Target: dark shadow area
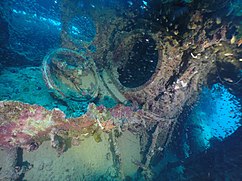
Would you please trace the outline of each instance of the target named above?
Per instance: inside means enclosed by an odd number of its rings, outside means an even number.
[[[145,35],[136,42],[135,43],[132,49],[129,54],[129,57],[127,61],[123,66],[118,69],[119,76],[119,80],[122,85],[129,88],[133,88],[138,87],[146,83],[151,77],[155,71],[158,61],[158,52],[159,51],[155,50],[156,45],[156,42],[150,36],[146,35]]]

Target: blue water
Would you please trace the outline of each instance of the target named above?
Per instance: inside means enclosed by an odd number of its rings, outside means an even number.
[[[241,125],[241,106],[238,99],[233,95],[221,84],[214,84],[211,89],[204,87],[202,91],[199,99],[192,111],[188,119],[187,126],[187,133],[188,138],[185,140],[186,144],[190,145],[190,149],[188,149],[186,155],[192,154],[203,151],[211,147],[213,139],[214,140],[222,141],[227,137],[234,133]],[[195,136],[197,140],[193,140]]]

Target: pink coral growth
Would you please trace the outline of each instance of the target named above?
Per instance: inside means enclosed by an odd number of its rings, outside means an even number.
[[[53,110],[49,111],[44,108],[40,106],[26,104],[14,101],[0,101],[0,115],[1,113],[0,122],[0,146],[6,148],[15,147],[19,147],[26,148],[30,143],[48,133],[51,129],[53,127],[61,123],[63,124],[64,119],[62,118],[65,114],[59,111],[57,112]]]
[[[0,128],[0,135],[1,141],[0,139],[1,147],[7,148],[19,146],[27,144],[32,141],[32,139],[30,135],[25,134],[18,130],[22,129],[20,128],[19,128],[17,123],[8,123],[10,124],[1,125]]]
[[[57,135],[59,130],[76,133],[81,132],[83,128],[94,126],[100,126],[102,130],[108,132],[114,128],[115,128],[115,124],[120,124],[120,120],[128,120],[126,119],[137,117],[137,112],[133,111],[131,107],[127,107],[122,105],[118,105],[112,109],[108,109],[104,106],[98,106],[98,107],[94,104],[89,104],[87,113],[77,118],[73,118],[67,119],[65,117],[66,115],[61,111],[57,109],[49,110],[37,105],[32,105],[15,101],[0,101],[0,147],[8,148],[15,147],[19,147],[29,149],[31,145],[35,142],[39,144],[43,141],[50,138],[50,134],[52,130],[56,130]]]
[[[110,110],[111,115],[115,118],[118,119],[122,119],[126,118],[126,119],[131,117],[134,116],[134,112],[132,108],[133,107],[130,107],[119,104],[119,105],[116,106]]]

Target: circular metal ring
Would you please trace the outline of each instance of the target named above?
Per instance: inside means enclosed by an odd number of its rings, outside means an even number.
[[[43,61],[43,68],[42,72],[43,72],[44,79],[48,87],[53,93],[57,98],[64,99],[66,98],[78,101],[90,101],[97,97],[99,90],[99,80],[96,72],[94,63],[93,63],[85,58],[79,53],[75,51],[68,49],[63,48],[59,48],[50,53],[51,54],[46,55]]]

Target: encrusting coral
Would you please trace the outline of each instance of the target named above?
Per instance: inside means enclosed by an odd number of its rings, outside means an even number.
[[[14,101],[0,101],[0,139],[0,147],[7,148],[20,147],[29,151],[32,151],[38,148],[41,143],[46,140],[52,140],[52,146],[56,148],[61,139],[70,139],[75,138],[82,134],[88,134],[92,132],[92,130],[101,128],[102,131],[106,132],[110,131],[126,119],[128,118],[133,119],[138,116],[138,112],[133,111],[130,107],[126,107],[122,105],[119,105],[109,110],[102,106],[97,107],[94,103],[89,104],[87,113],[79,117],[75,118],[71,118],[67,119],[65,114],[61,111],[57,109],[48,110],[41,106],[36,105],[32,105],[25,103]],[[90,132],[85,132],[88,128]],[[55,139],[58,138],[59,142]]]
[[[28,149],[32,142],[37,138],[46,136],[47,134],[53,127],[63,123],[65,120],[65,114],[59,110],[55,109],[51,111],[49,111],[42,107],[41,106],[25,104],[20,102],[10,101],[0,101],[0,115],[1,113],[0,122],[0,127],[1,147],[7,147],[5,148],[16,147],[20,147]]]

